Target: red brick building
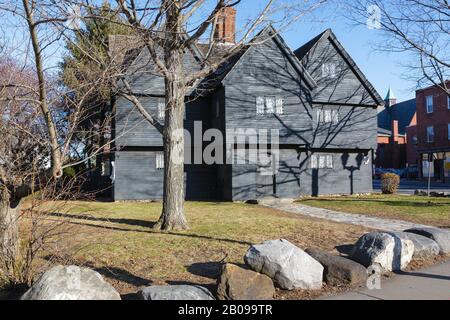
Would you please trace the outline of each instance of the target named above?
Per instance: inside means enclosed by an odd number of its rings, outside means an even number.
[[[417,119],[417,124],[416,128],[410,128],[411,132],[411,141],[413,142],[408,148],[412,158],[414,153],[417,155],[420,169],[421,177],[428,177],[428,173],[438,181],[448,181],[450,177],[450,97],[442,90],[436,86],[432,86],[427,88],[416,91]],[[431,167],[427,160],[432,154],[433,160]],[[447,88],[450,84],[450,81],[447,81]],[[415,145],[415,135],[417,140]],[[416,135],[413,134],[415,129]]]
[[[405,168],[409,163],[407,153],[407,128],[415,125],[416,118],[415,113],[416,107],[414,99],[398,103],[393,93],[392,89],[389,89],[385,99],[385,105],[378,110],[378,124],[377,149],[375,161],[376,167],[383,168],[392,168],[396,169]]]

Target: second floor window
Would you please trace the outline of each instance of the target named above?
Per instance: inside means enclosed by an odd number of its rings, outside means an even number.
[[[450,96],[447,96],[447,108],[450,109]]]
[[[448,125],[448,140],[450,140],[450,122]]]
[[[320,109],[322,110],[317,110],[317,121],[319,124],[322,123],[329,123],[338,124],[339,122],[339,114],[338,110],[326,110]]]
[[[164,153],[160,152],[162,153],[156,153],[156,169],[161,170],[159,169],[164,169]]]
[[[283,98],[279,97],[272,96],[268,96],[266,97],[257,97],[256,100],[256,115],[271,114],[284,114]]]
[[[162,120],[165,118],[165,101],[162,99],[158,99],[157,106],[158,117],[161,121]]]
[[[427,142],[430,143],[434,142],[434,128],[433,126],[429,126],[428,128],[427,126]]]
[[[426,109],[427,113],[433,113],[433,96],[426,96]]]

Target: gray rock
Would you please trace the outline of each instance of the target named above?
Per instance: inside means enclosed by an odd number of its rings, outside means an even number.
[[[251,246],[244,258],[246,264],[256,271],[268,275],[280,288],[289,290],[296,289],[319,289],[322,287],[323,273],[323,266],[317,261],[302,250],[285,239],[267,241],[261,244]]]
[[[450,254],[450,231],[445,230],[437,228],[429,228],[423,227],[425,228],[413,228],[405,230],[405,232],[412,233],[424,236],[433,240],[439,245],[440,250],[440,254]]]
[[[44,273],[40,279],[22,296],[21,300],[121,300],[119,293],[109,284],[105,281],[99,273],[90,269],[76,266],[56,266]]]
[[[414,194],[418,196],[428,196],[427,192],[420,190],[415,190]]]
[[[377,264],[386,271],[396,271],[404,269],[408,265],[412,258],[414,251],[414,245],[412,241],[407,239],[402,239],[387,233],[379,232],[374,232],[363,235],[357,242],[350,256],[351,259],[367,267]]]
[[[438,192],[432,191],[431,193],[430,191],[430,196],[433,197],[445,197],[445,193],[443,192]]]
[[[324,279],[327,284],[334,286],[345,284],[355,285],[367,282],[367,269],[360,264],[345,257],[337,256],[321,250],[310,248],[305,251],[323,265],[324,269]]]
[[[433,240],[424,236],[418,234],[406,232],[389,232],[389,234],[396,236],[403,239],[407,239],[411,240],[414,244],[414,250],[413,259],[428,259],[433,257],[439,254],[440,248],[438,244]]]
[[[209,290],[201,286],[193,285],[171,285],[167,286],[150,286],[143,289],[138,292],[138,295],[141,300],[215,300],[214,296],[213,296]]]

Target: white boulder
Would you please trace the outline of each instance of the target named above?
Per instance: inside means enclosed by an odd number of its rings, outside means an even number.
[[[121,300],[119,293],[108,283],[107,283],[99,273],[93,270],[76,266],[56,266],[44,273],[40,279],[22,296],[21,300]]]
[[[350,256],[351,259],[367,267],[377,264],[386,271],[394,271],[403,270],[409,263],[412,259],[414,252],[414,244],[411,240],[386,233],[380,232],[373,232],[364,235],[357,241]]]
[[[288,241],[283,239],[267,241],[261,244],[251,246],[244,258],[246,264],[256,271],[268,275],[280,288],[289,290],[296,289],[319,289],[322,287],[323,273],[324,269],[321,264],[305,252]]]

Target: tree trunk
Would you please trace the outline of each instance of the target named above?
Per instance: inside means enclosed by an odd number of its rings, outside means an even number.
[[[183,129],[185,101],[186,90],[184,80],[183,51],[180,47],[181,22],[179,8],[172,4],[167,7],[166,39],[167,38],[164,52],[165,58],[165,65],[169,73],[165,78],[165,91],[166,99],[165,124],[163,132],[164,150],[164,169],[163,212],[155,228],[166,231],[175,230],[183,230],[188,228],[187,222],[184,213],[184,139]]]
[[[2,263],[2,267],[6,267],[8,271],[13,269],[18,257],[19,251],[19,231],[18,222],[20,206],[20,202],[16,204],[12,204],[4,191],[5,195],[0,195],[0,262]]]

